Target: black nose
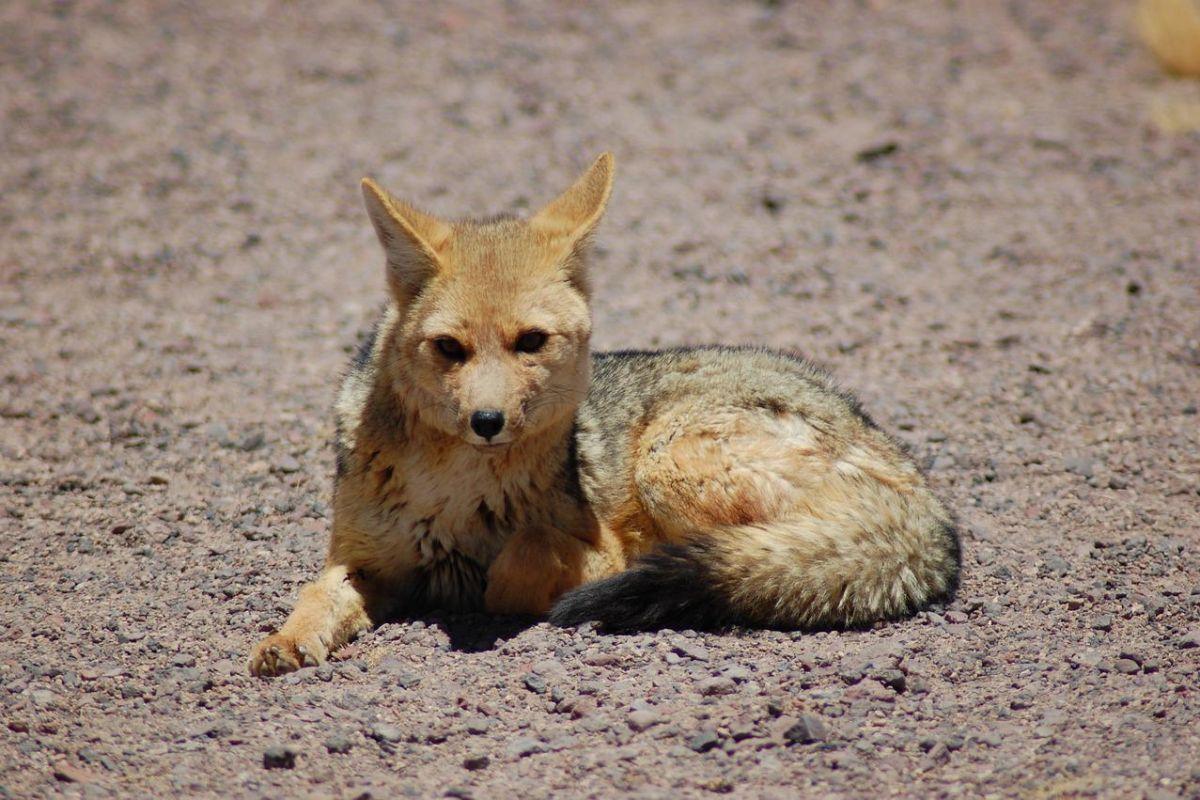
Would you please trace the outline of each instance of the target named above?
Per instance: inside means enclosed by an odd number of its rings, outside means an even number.
[[[473,413],[470,420],[472,430],[481,437],[489,440],[500,432],[505,424],[504,413],[498,410],[481,410]]]

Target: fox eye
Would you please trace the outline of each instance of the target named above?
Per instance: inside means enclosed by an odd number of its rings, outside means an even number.
[[[465,361],[466,357],[466,351],[462,343],[451,337],[439,337],[434,340],[434,344],[439,353],[446,358],[453,361]]]
[[[523,333],[519,336],[515,344],[516,351],[522,353],[535,353],[541,350],[549,337],[545,332],[537,330],[532,330]]]

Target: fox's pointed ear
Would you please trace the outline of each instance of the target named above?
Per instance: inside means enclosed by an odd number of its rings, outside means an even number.
[[[600,155],[588,170],[569,188],[530,219],[530,225],[551,235],[561,237],[572,242],[585,239],[594,229],[602,217],[611,192],[614,173],[614,158],[607,152]]]
[[[386,255],[388,283],[397,299],[405,303],[417,295],[428,280],[440,269],[439,250],[443,248],[450,237],[451,229],[450,225],[397,199],[369,178],[363,178],[362,189],[367,211]]]
[[[611,192],[614,174],[614,158],[606,152],[599,156],[589,169],[569,188],[530,219],[530,227],[547,235],[564,252],[558,266],[585,296],[590,294],[590,282],[587,275],[585,253],[592,234],[604,213]]]

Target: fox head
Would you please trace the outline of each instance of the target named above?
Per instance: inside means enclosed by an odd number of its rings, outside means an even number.
[[[586,393],[590,378],[589,342],[591,326],[585,257],[588,241],[605,210],[613,180],[613,158],[606,152],[565,192],[529,219],[503,218],[486,221],[444,221],[399,200],[367,178],[362,185],[367,210],[386,255],[386,274],[398,322],[381,358],[396,391],[419,424],[431,426],[479,448],[505,450],[504,446],[552,429],[570,419]]]

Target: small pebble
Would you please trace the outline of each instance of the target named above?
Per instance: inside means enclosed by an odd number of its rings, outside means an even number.
[[[1095,468],[1095,463],[1093,459],[1085,456],[1075,456],[1066,458],[1063,463],[1063,467],[1067,471],[1085,478],[1089,478],[1093,476]]]
[[[343,754],[348,753],[352,749],[353,743],[349,736],[342,734],[334,734],[325,740],[324,745],[328,753],[335,754]]]
[[[698,691],[705,696],[716,696],[732,694],[738,690],[735,681],[728,677],[710,677],[701,681],[697,686]]]
[[[547,685],[544,679],[537,674],[529,673],[523,677],[524,686],[529,690],[537,694],[545,694],[547,690]]]
[[[284,474],[291,474],[301,471],[301,466],[297,459],[289,455],[284,455],[275,461],[272,467],[274,471]]]
[[[643,731],[660,722],[660,718],[655,712],[645,709],[642,709],[631,712],[627,718],[627,723],[632,730],[639,732]]]
[[[293,769],[296,764],[297,751],[289,745],[276,745],[268,748],[263,752],[263,766],[267,769]]]
[[[521,758],[527,757],[531,755],[546,752],[546,745],[537,739],[526,737],[520,737],[511,741],[506,748],[506,752],[510,757]]]
[[[1186,633],[1175,641],[1177,649],[1192,649],[1200,647],[1200,628],[1196,628]]]
[[[787,730],[784,735],[785,740],[791,744],[808,744],[823,741],[829,737],[827,728],[821,719],[809,714],[802,714],[796,723]]]
[[[876,677],[883,685],[887,686],[897,693],[903,693],[907,688],[907,676],[900,669],[887,669],[879,672]]]
[[[395,725],[384,723],[376,723],[370,727],[368,735],[379,742],[388,743],[400,742],[403,737],[403,733],[401,729]]]
[[[709,652],[705,647],[691,640],[680,637],[672,640],[672,649],[680,655],[699,661],[708,661],[710,657]]]
[[[1114,665],[1115,671],[1125,674],[1133,674],[1141,671],[1141,669],[1137,662],[1130,659],[1121,658],[1115,661]]]
[[[695,734],[688,739],[687,746],[693,751],[702,753],[714,749],[719,743],[719,737],[715,730],[709,729],[705,729]]]
[[[463,762],[463,767],[470,771],[476,771],[486,769],[490,764],[490,757],[485,754],[468,755]]]

